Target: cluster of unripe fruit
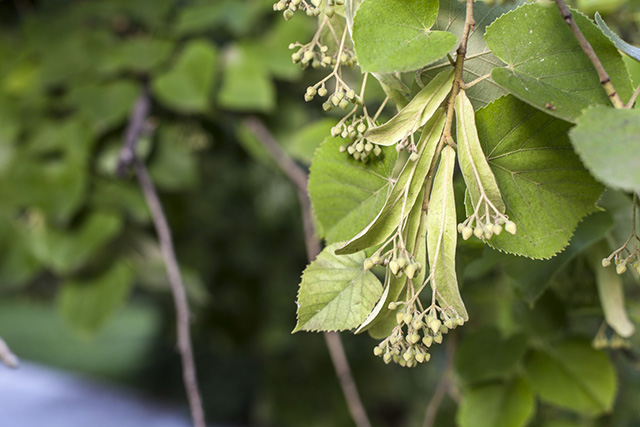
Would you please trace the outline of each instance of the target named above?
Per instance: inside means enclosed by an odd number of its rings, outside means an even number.
[[[350,49],[343,48],[339,56],[335,53],[329,53],[329,47],[315,42],[304,45],[297,43],[292,43],[288,46],[290,50],[299,49],[291,55],[293,62],[301,65],[303,69],[311,65],[312,68],[334,66],[338,64],[347,66],[352,68],[357,62],[354,52]]]
[[[421,263],[417,262],[414,257],[405,250],[394,251],[394,250],[385,255],[375,254],[365,260],[363,266],[366,271],[372,268],[376,265],[383,265],[389,268],[389,269],[396,277],[400,277],[404,274],[407,278],[412,279],[421,271],[422,267]]]
[[[344,110],[352,104],[357,105],[362,105],[362,99],[351,89],[341,84],[334,92],[322,105],[324,110],[328,111],[336,107]],[[327,96],[328,92],[325,86],[324,82],[315,85],[307,87],[304,98],[308,102],[314,99],[316,95],[323,97]]]
[[[431,356],[428,350],[434,343],[438,344],[442,343],[443,337],[448,331],[464,324],[464,320],[456,315],[451,316],[444,311],[432,307],[422,312],[417,309],[415,304],[406,305],[404,310],[400,310],[396,314],[397,325],[389,336],[374,348],[374,355],[382,357],[384,362],[388,364],[392,361],[404,367],[413,367],[420,363],[428,362]],[[389,309],[396,310],[403,302],[393,302],[389,304]]]
[[[475,227],[472,227],[475,217],[472,215],[462,223],[458,224],[457,229],[462,236],[464,240],[468,240],[473,234],[479,239],[483,238],[487,240],[491,238],[494,235],[500,235],[504,229],[505,230],[512,235],[516,233],[517,228],[515,223],[502,215],[495,217],[492,223],[489,219],[485,222],[481,221],[476,221]]]
[[[616,251],[606,258],[602,259],[602,266],[606,268],[611,265],[612,257],[616,266],[616,274],[624,274],[627,270],[627,265],[631,265],[640,275],[640,260],[638,259],[640,255],[637,251],[632,252],[629,256],[623,258],[619,256],[622,251]]]
[[[274,11],[282,11],[285,20],[290,20],[294,15],[297,10],[304,10],[308,16],[319,16],[322,12],[321,8],[322,0],[280,0],[273,5]],[[327,17],[331,18],[335,13],[335,5],[344,5],[344,0],[327,0],[324,11]]]
[[[354,118],[350,123],[342,122],[332,128],[331,133],[331,137],[340,137],[351,142],[340,146],[340,152],[346,152],[355,159],[366,163],[372,155],[376,157],[381,156],[382,149],[377,145],[367,141],[363,134],[367,131],[367,126],[364,115],[358,119]]]

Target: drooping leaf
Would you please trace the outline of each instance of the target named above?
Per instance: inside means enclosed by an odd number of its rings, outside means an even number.
[[[499,99],[477,112],[476,121],[480,141],[500,188],[509,218],[517,224],[517,232],[514,236],[505,232],[486,241],[491,246],[502,251],[533,258],[550,258],[566,247],[577,225],[583,217],[597,210],[596,203],[603,189],[589,174],[573,151],[566,132],[570,124],[549,116],[509,95]]]
[[[495,68],[492,72],[493,80],[522,100],[556,117],[573,122],[579,117],[583,109],[595,104],[612,105],[603,89],[595,69],[580,47],[574,35],[554,5],[537,3],[524,5],[504,15],[487,28],[485,39],[487,44],[494,54],[508,65],[503,68]],[[618,51],[610,40],[586,16],[572,9],[573,17],[607,71],[613,84],[623,100],[628,99],[633,91],[627,70]]]
[[[602,259],[609,256],[610,252],[609,246],[605,240],[603,240],[592,247],[588,254],[593,269],[594,269],[599,298],[607,324],[621,337],[628,338],[634,333],[635,329],[634,325],[629,318],[625,304],[625,298],[622,277],[616,273],[615,266],[602,267]]]
[[[610,187],[640,194],[640,129],[640,109],[617,109],[597,106],[587,110],[578,120],[577,125],[568,133],[576,151],[590,172],[601,182]]]
[[[601,351],[593,349],[587,340],[574,339],[565,341],[543,350],[534,351],[526,365],[527,376],[535,393],[543,400],[554,405],[593,416],[598,415],[611,410],[613,405],[616,392],[616,375],[612,364],[607,355]]]
[[[623,40],[615,33],[610,29],[601,17],[599,13],[595,11],[595,20],[598,26],[602,31],[602,32],[608,36],[618,49],[637,61],[640,62],[640,48],[631,45]]]
[[[461,90],[455,101],[456,122],[458,153],[458,162],[464,178],[469,196],[470,206],[467,206],[467,210],[475,210],[481,200],[488,199],[500,213],[504,213],[506,208],[495,177],[487,161],[478,138],[475,120],[475,113],[472,105],[465,92]],[[489,214],[493,211],[487,212],[487,206],[483,203],[478,211],[478,217],[482,218],[485,214]]]
[[[62,286],[58,299],[58,306],[63,316],[75,330],[85,335],[91,335],[96,333],[114,311],[122,305],[129,293],[134,275],[132,269],[122,262],[118,262],[100,276],[89,279],[73,280],[67,282]]]
[[[363,268],[365,257],[364,252],[343,256],[334,255],[336,244],[326,247],[320,254],[305,270],[303,274],[298,296],[298,322],[293,332],[302,331],[335,331],[351,329],[355,328],[363,322],[381,296],[383,291],[381,283],[373,273]]]
[[[489,74],[493,68],[500,67],[505,64],[489,50],[484,39],[485,28],[497,18],[521,4],[522,0],[517,0],[500,5],[497,1],[490,5],[486,2],[474,2],[475,29],[471,31],[468,41],[466,58],[464,65],[463,78],[464,82],[470,82],[478,78]],[[455,34],[462,34],[466,15],[466,4],[457,0],[441,0],[437,19],[433,29],[438,30],[449,31]],[[498,86],[490,77],[477,83],[467,90],[468,97],[476,109],[488,104],[495,99],[506,94],[506,90]],[[424,79],[430,80],[443,70],[452,68],[451,62],[445,58],[425,68],[421,74]],[[455,55],[455,47],[448,53]]]
[[[456,372],[465,383],[472,384],[489,380],[506,379],[511,373],[524,354],[526,349],[527,340],[525,334],[517,334],[507,338],[502,338],[498,329],[486,328],[466,334],[455,354],[455,362]],[[491,349],[490,353],[485,349]]]
[[[208,109],[216,74],[216,66],[218,59],[217,49],[207,40],[193,40],[187,43],[177,58],[174,66],[169,71],[154,78],[151,85],[153,92],[160,102],[169,108],[185,113],[202,113]]]
[[[327,138],[316,152],[310,171],[309,182],[309,193],[316,218],[321,226],[320,235],[331,243],[350,239],[369,223],[382,208],[390,190],[391,177],[397,156],[396,149],[385,149],[381,160],[372,159],[369,163],[364,164],[339,151],[339,147],[346,142],[339,138]]]
[[[427,249],[430,268],[431,286],[436,289],[438,300],[442,308],[446,310],[451,308],[466,321],[469,317],[459,292],[455,266],[455,258],[457,242],[456,213],[453,185],[453,174],[455,166],[455,150],[447,145],[443,149],[431,192],[427,217]]]
[[[410,101],[402,110],[386,123],[380,126],[373,128],[366,132],[365,137],[371,142],[379,145],[388,146],[392,145],[406,138],[415,132],[427,122],[433,116],[437,109],[443,102],[450,91],[454,76],[451,72],[445,71],[437,76]]]
[[[416,162],[408,161],[394,184],[388,197],[383,207],[373,221],[354,237],[337,250],[338,254],[354,253],[364,249],[384,243],[393,233],[407,216],[413,207],[418,196],[422,192],[425,179],[429,170],[445,124],[445,116],[442,110],[425,125],[421,138],[417,145],[417,151],[419,158]]]
[[[549,260],[534,260],[523,258],[511,259],[505,266],[506,273],[513,279],[513,284],[527,303],[534,304],[543,293],[555,275],[574,258],[606,235],[613,226],[613,220],[607,212],[597,212],[586,217],[578,226],[568,247],[561,253]]]
[[[465,393],[457,415],[457,419],[459,427],[521,427],[526,425],[534,412],[534,400],[529,384],[521,378],[517,378],[510,382],[486,385],[473,388]]]
[[[438,8],[438,0],[368,0],[360,5],[355,16],[353,26],[353,39],[358,61],[363,71],[388,73],[393,72],[412,71],[429,64],[443,57],[455,45],[457,38],[453,34],[442,31],[429,31],[436,19]]]

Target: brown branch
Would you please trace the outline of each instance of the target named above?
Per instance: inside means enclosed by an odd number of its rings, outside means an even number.
[[[10,368],[15,369],[19,368],[19,361],[18,357],[14,354],[4,340],[0,336],[0,361]]]
[[[573,18],[571,13],[563,0],[554,0],[564,20],[569,26],[583,51],[591,61],[598,74],[602,86],[616,108],[624,108],[625,104],[620,97],[612,83],[609,76],[592,47],[580,30]]]
[[[206,427],[202,402],[197,382],[196,369],[190,335],[190,317],[187,297],[174,248],[170,229],[163,208],[152,180],[143,162],[138,159],[135,154],[135,147],[144,130],[151,103],[148,85],[146,83],[143,92],[137,101],[131,115],[125,135],[125,141],[118,166],[119,173],[124,173],[128,165],[133,164],[140,185],[151,213],[165,265],[176,310],[177,334],[177,343],[182,362],[183,378],[191,413],[195,427]]]
[[[301,207],[303,220],[306,250],[309,262],[313,261],[321,251],[320,242],[316,235],[312,217],[311,203],[307,191],[307,173],[291,159],[280,147],[266,127],[256,117],[250,117],[245,120],[245,123],[291,181],[296,186]],[[336,374],[342,389],[349,410],[356,427],[370,427],[371,425],[359,395],[339,334],[334,332],[325,332],[324,336]]]
[[[450,333],[447,339],[446,352],[446,361],[445,368],[432,398],[427,407],[424,420],[423,427],[433,427],[438,410],[445,396],[450,390],[452,385],[453,367],[453,363],[456,345],[456,339],[455,334]]]
[[[640,94],[640,85],[639,85],[634,92],[629,101],[625,106],[626,109],[631,109],[634,105],[636,100]]]

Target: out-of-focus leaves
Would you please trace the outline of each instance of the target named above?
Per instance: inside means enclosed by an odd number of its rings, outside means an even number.
[[[58,306],[61,313],[73,329],[84,335],[90,336],[96,333],[116,310],[123,304],[129,293],[134,275],[133,270],[126,264],[119,262],[110,267],[107,271],[95,277],[67,281],[62,287],[58,299]]]
[[[216,76],[216,66],[218,59],[217,49],[207,40],[193,40],[188,42],[178,56],[174,65],[169,71],[154,78],[152,82],[152,89],[155,96],[167,107],[182,113],[204,113],[209,107],[210,99]]]
[[[186,143],[183,132],[179,127],[173,126],[166,126],[160,128],[158,133],[159,137],[153,153],[152,161],[149,167],[150,174],[155,184],[160,188],[164,190],[173,191],[190,188],[196,185],[198,181],[198,177],[197,173],[198,167],[193,150],[190,150]]]

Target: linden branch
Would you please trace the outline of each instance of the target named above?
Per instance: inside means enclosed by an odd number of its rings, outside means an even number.
[[[564,20],[569,26],[585,54],[589,58],[597,72],[602,86],[616,108],[625,108],[625,105],[616,90],[607,73],[592,47],[579,28],[574,20],[570,11],[563,0],[554,0]]]
[[[312,217],[311,203],[307,191],[307,173],[299,166],[284,152],[271,134],[261,121],[254,117],[250,117],[245,120],[245,124],[261,143],[282,171],[296,187],[301,208],[304,230],[306,251],[309,262],[313,261],[321,251],[320,242],[316,235]],[[354,423],[359,427],[372,427],[358,392],[356,384],[349,366],[348,360],[339,334],[335,332],[324,332],[324,336],[336,374],[344,394],[347,405]]]
[[[128,126],[125,133],[125,140],[121,151],[117,170],[119,175],[123,175],[129,165],[133,165],[140,185],[151,213],[168,277],[175,306],[177,321],[177,343],[182,362],[183,378],[191,413],[195,427],[206,427],[203,407],[197,381],[195,364],[190,334],[190,316],[188,302],[184,285],[174,248],[171,231],[155,187],[145,165],[135,154],[135,148],[146,127],[146,121],[150,112],[151,102],[148,84],[145,83],[142,95],[138,99],[130,115]]]

